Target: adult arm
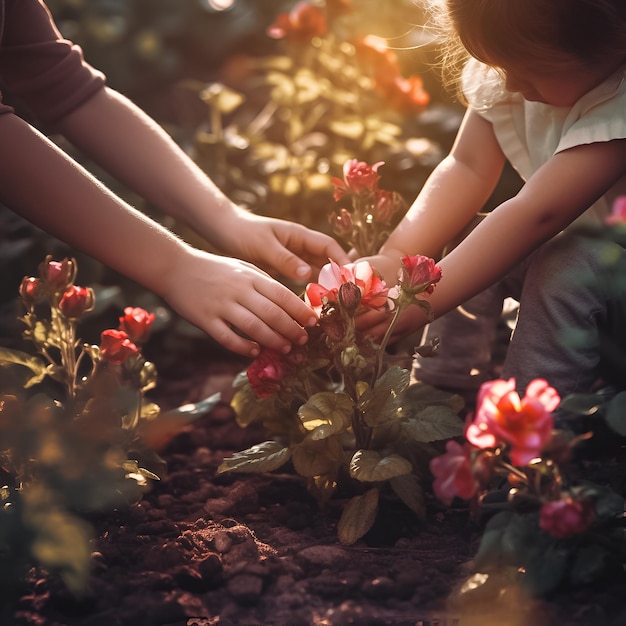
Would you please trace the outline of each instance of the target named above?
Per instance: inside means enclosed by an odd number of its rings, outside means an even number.
[[[220,257],[193,249],[171,233],[122,201],[45,137],[14,114],[0,114],[0,201],[38,226],[164,297],[179,313],[231,350],[244,354],[255,354],[258,350],[257,342],[278,350],[287,350],[292,342],[301,343],[307,339],[302,326],[313,323],[311,309],[291,291],[248,263]],[[232,327],[245,332],[252,340],[241,337]]]

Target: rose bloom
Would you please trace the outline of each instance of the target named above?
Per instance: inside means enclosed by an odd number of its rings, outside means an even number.
[[[293,7],[289,13],[282,13],[277,16],[275,21],[267,30],[267,35],[275,39],[281,39],[285,38],[291,41],[297,41],[306,42],[316,37],[325,35],[327,31],[327,24],[325,15],[322,9],[306,2],[300,2]]]
[[[265,349],[260,352],[258,357],[251,363],[246,372],[250,386],[257,397],[262,398],[266,398],[270,397],[280,390],[281,384],[286,372],[286,363],[283,355],[275,351],[269,349]]]
[[[430,294],[433,292],[435,284],[442,278],[442,271],[432,258],[421,255],[406,255],[401,260],[402,267],[401,272],[401,288],[408,293],[416,294],[424,292]]]
[[[377,83],[381,80],[393,81],[396,77],[400,75],[400,70],[396,53],[392,50],[390,50],[385,39],[375,35],[370,34],[353,41],[356,55],[363,65],[370,70],[373,75],[377,77]]]
[[[59,302],[59,308],[66,318],[75,319],[81,317],[84,313],[93,309],[95,298],[92,288],[85,288],[74,285],[67,288]]]
[[[339,200],[346,194],[353,194],[358,195],[366,193],[374,193],[377,189],[379,177],[377,170],[384,162],[378,162],[371,166],[366,163],[356,159],[352,159],[345,162],[343,168],[343,180],[334,177],[330,180],[335,186],[334,199]]]
[[[137,347],[129,338],[126,332],[119,330],[108,329],[101,333],[100,353],[103,360],[115,365],[121,365],[132,355],[139,351]]]
[[[594,520],[595,514],[590,501],[583,502],[574,500],[571,497],[559,500],[546,502],[542,506],[540,513],[539,525],[542,530],[557,538],[568,538],[585,532]]]
[[[321,268],[319,276],[319,283],[308,283],[305,292],[305,299],[314,309],[319,316],[324,298],[331,302],[337,302],[340,285],[350,282],[354,283],[361,291],[361,304],[367,308],[378,309],[385,307],[388,301],[388,289],[382,279],[376,275],[372,266],[366,260],[341,266],[332,261]]]
[[[476,413],[472,423],[467,427],[465,435],[468,441],[479,448],[492,448],[504,441],[511,446],[510,457],[513,464],[520,466],[528,464],[533,458],[537,458],[551,439],[553,426],[553,418],[552,413],[560,403],[560,396],[544,379],[535,379],[528,386],[525,396],[521,399],[515,389],[515,379],[495,380],[484,383],[479,390]]]
[[[454,497],[459,497],[463,499],[470,499],[476,492],[478,488],[478,483],[472,471],[471,460],[471,451],[468,446],[463,446],[453,440],[449,440],[446,445],[446,453],[430,460],[430,469],[434,477],[433,487],[436,497],[446,505],[450,505]]]
[[[405,212],[406,208],[406,204],[402,196],[398,192],[378,189],[376,195],[374,218],[375,222],[382,225],[389,225],[394,215],[400,211]]]
[[[615,200],[613,205],[611,214],[605,218],[605,222],[610,225],[613,225],[622,223],[626,223],[626,196],[618,196]]]
[[[126,307],[124,310],[124,316],[119,318],[120,324],[120,329],[126,332],[131,341],[137,343],[145,343],[149,336],[151,327],[156,315],[152,313],[148,313],[145,309],[138,307]]]

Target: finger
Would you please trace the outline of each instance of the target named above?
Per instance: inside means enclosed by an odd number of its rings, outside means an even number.
[[[241,335],[236,332],[227,324],[221,320],[215,320],[211,328],[206,328],[205,331],[226,349],[240,355],[253,358],[257,356],[260,351],[260,347],[258,343]]]
[[[289,289],[273,280],[258,280],[255,284],[256,294],[248,294],[249,299],[258,294],[264,298],[264,302],[250,301],[247,305],[258,311],[264,319],[268,320],[271,314],[272,327],[280,331],[285,337],[294,341],[298,341],[304,333],[303,327],[313,326],[317,324],[317,318],[311,307]]]

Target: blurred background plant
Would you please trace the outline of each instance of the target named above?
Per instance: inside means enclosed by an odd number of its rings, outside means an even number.
[[[217,397],[165,413],[145,395],[156,386],[156,367],[142,355],[142,347],[148,339],[155,316],[140,307],[126,307],[117,327],[102,331],[98,345],[83,343],[77,333],[80,322],[96,305],[94,290],[76,285],[77,261],[67,258],[59,262],[48,256],[39,266],[39,275],[24,277],[19,292],[26,313],[20,319],[24,340],[33,346],[36,354],[0,347],[0,617],[9,616],[17,584],[31,563],[59,573],[70,590],[79,593],[87,582],[91,559],[89,514],[108,512],[139,500],[150,483],[165,472],[165,465],[155,450],[172,431],[172,421],[180,426],[213,407]]]

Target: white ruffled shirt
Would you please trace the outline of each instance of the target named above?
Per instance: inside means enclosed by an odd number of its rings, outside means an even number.
[[[556,153],[580,145],[626,138],[626,66],[621,69],[582,97],[571,107],[558,107],[542,103],[526,101],[519,93],[508,92],[505,88],[502,77],[494,70],[472,58],[466,65],[463,76],[463,89],[469,105],[492,124],[497,139],[505,155],[515,169],[525,181]],[[615,197],[626,194],[626,176],[623,176],[608,192],[588,209],[578,220],[602,221],[609,214]]]

